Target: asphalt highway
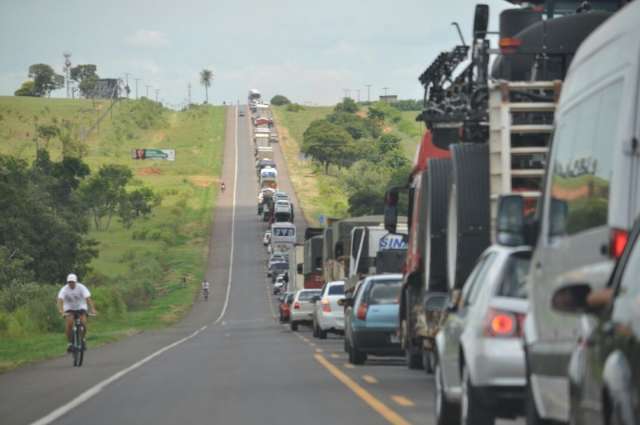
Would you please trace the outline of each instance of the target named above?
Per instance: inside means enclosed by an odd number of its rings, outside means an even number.
[[[85,366],[74,369],[67,357],[35,364],[0,376],[0,424],[12,424],[164,424],[319,424],[434,424],[433,405],[434,401],[432,377],[407,369],[402,358],[373,358],[363,366],[348,366],[341,338],[331,335],[324,341],[314,340],[309,329],[302,327],[295,333],[277,322],[275,300],[270,294],[270,285],[265,278],[265,250],[261,243],[264,226],[256,214],[257,183],[248,115],[238,118],[235,107],[227,110],[227,129],[223,175],[228,190],[220,197],[214,216],[207,276],[213,285],[209,302],[198,301],[188,316],[177,325],[168,329],[144,333],[88,352]],[[292,194],[278,145],[274,143],[281,187]],[[297,225],[304,226],[302,214],[296,210]]]

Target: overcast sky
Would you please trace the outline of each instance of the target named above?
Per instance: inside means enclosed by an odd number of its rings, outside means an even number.
[[[187,97],[187,85],[191,82],[193,102],[204,100],[204,90],[199,83],[198,72],[204,68],[212,69],[215,77],[209,94],[211,102],[245,100],[249,88],[258,88],[267,99],[276,94],[283,94],[300,103],[333,104],[343,96],[345,87],[351,89],[354,99],[359,88],[361,100],[366,100],[366,84],[371,84],[371,98],[381,95],[383,87],[403,98],[421,98],[423,92],[416,78],[442,49],[450,49],[459,40],[451,21],[458,21],[468,43],[470,36],[475,0],[321,0],[246,0],[242,1],[200,0],[63,0],[1,0],[0,8],[0,95],[11,95],[26,78],[29,64],[46,63],[62,74],[63,51],[71,51],[73,64],[96,63],[100,77],[124,78],[125,71],[130,73],[129,82],[134,96],[135,84],[132,78],[140,78],[139,94],[144,96],[147,84],[160,90],[160,99],[171,104],[182,104]],[[502,0],[484,0],[492,9],[490,28],[497,29],[497,14],[510,4]],[[53,96],[65,96],[65,90],[59,90]]]

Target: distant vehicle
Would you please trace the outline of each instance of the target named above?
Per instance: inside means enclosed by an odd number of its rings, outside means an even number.
[[[306,324],[310,325],[312,322],[312,318],[314,305],[312,301],[314,297],[320,295],[320,290],[308,290],[304,289],[296,292],[290,313],[290,327],[292,331],[297,331],[299,324]]]
[[[285,287],[286,286],[286,282],[284,280],[284,274],[279,274],[276,278],[276,280],[273,287],[273,294],[276,295],[281,293]]]
[[[266,246],[270,243],[271,237],[271,232],[270,230],[266,230],[263,237],[263,245]]]
[[[293,210],[292,206],[289,201],[285,200],[277,200],[274,205],[274,213],[276,222],[293,222]]]
[[[280,300],[279,307],[279,322],[285,322],[289,321],[291,304],[292,304],[295,296],[295,292],[286,292],[280,297],[279,302]]]
[[[319,296],[314,305],[313,320],[313,336],[322,339],[326,339],[328,332],[340,333],[344,332],[344,308],[338,304],[338,300],[344,298],[344,281],[333,281],[324,285]]]
[[[275,283],[277,276],[289,270],[289,263],[287,262],[276,262],[271,265],[269,269],[269,274],[272,278],[272,283]]]
[[[462,293],[456,291],[448,308],[449,312],[436,337],[435,375],[436,385],[436,406],[434,410],[437,424],[449,423],[452,418],[459,417],[462,425],[475,424],[479,425],[494,424],[496,417],[513,418],[522,414],[526,383],[522,337],[523,325],[527,310],[526,289],[525,285],[530,263],[531,251],[529,247],[509,247],[493,245],[484,252],[463,287]],[[446,309],[445,302],[441,302],[441,309]]]
[[[398,301],[400,294],[402,282],[402,275],[398,274],[368,276],[358,287],[353,298],[345,298],[339,302],[344,306],[345,302],[350,307],[345,314],[345,342],[349,357],[349,362],[355,364],[362,364],[366,361],[368,354],[384,356],[403,356],[398,333]]]
[[[238,112],[238,116],[240,117],[244,117],[245,115],[244,109],[243,108],[239,108]]]

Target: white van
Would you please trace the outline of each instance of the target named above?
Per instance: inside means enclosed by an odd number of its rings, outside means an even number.
[[[525,345],[529,402],[527,408],[527,424],[567,423],[569,416],[569,397],[568,362],[578,336],[578,318],[552,310],[551,298],[556,289],[565,283],[578,281],[590,284],[592,288],[603,287],[609,277],[615,259],[621,253],[634,220],[640,211],[640,151],[638,147],[640,136],[640,68],[640,0],[626,6],[590,35],[576,53],[567,76],[556,113],[556,123],[539,216],[533,227],[537,228],[534,254],[529,279],[529,309],[525,327]]]

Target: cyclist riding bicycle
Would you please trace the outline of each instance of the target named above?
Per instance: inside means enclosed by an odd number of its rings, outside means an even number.
[[[202,292],[205,299],[209,298],[208,297],[209,291],[209,286],[210,286],[209,282],[205,279],[202,283]]]
[[[91,311],[97,316],[97,311],[93,302],[90,291],[81,283],[79,283],[76,275],[72,273],[67,276],[67,284],[59,290],[57,303],[60,314],[64,316],[66,321],[65,332],[69,343],[67,351],[71,350],[73,334],[74,315],[79,315],[80,319],[84,325],[85,329],[85,333],[83,336],[83,343],[86,336],[86,328],[88,305],[91,306]]]
[[[224,192],[226,187],[225,188],[225,183],[223,182],[220,183],[220,188],[222,192]]]

